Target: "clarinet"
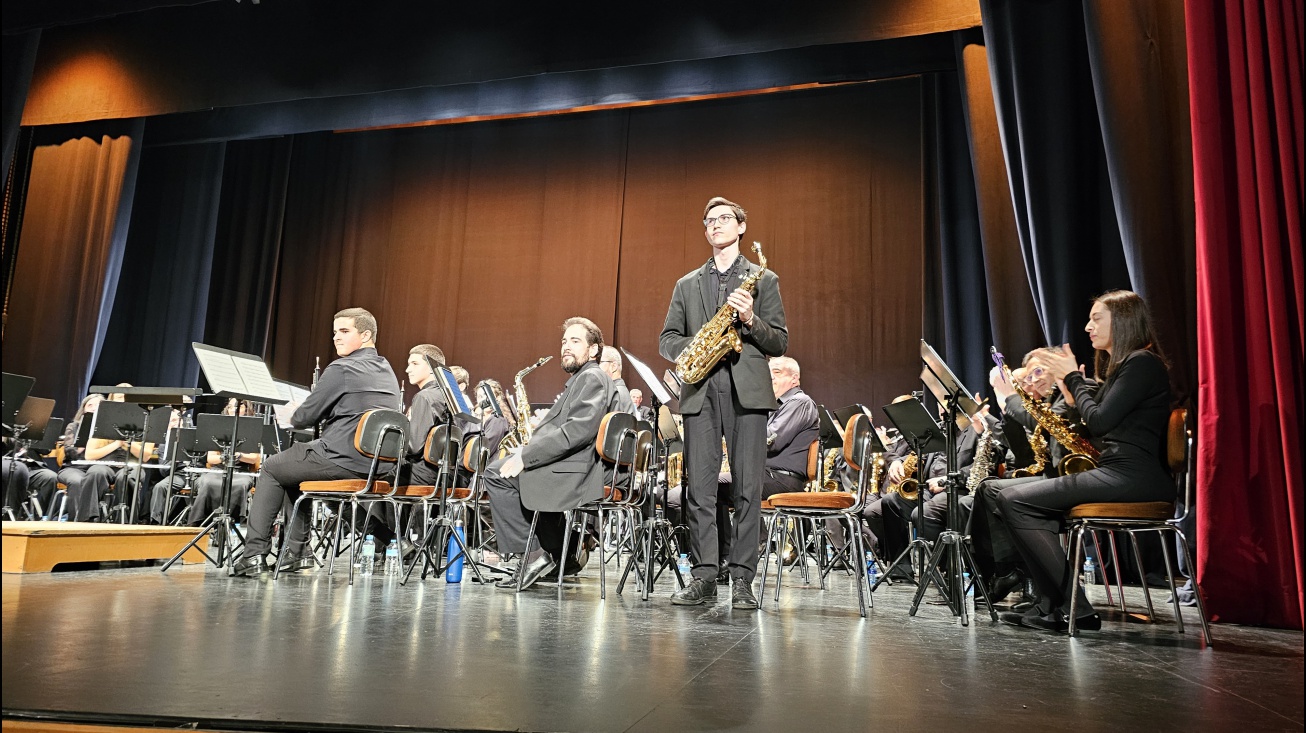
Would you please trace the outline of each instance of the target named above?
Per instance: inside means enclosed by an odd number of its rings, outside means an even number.
[[[321,371],[320,366],[320,357],[315,356],[315,365],[312,376],[310,388],[310,392],[314,391],[318,383]],[[314,439],[316,440],[320,438],[321,428],[321,423],[320,421],[314,424]]]

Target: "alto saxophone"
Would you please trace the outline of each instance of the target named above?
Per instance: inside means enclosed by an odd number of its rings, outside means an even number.
[[[519,371],[514,378],[514,396],[517,403],[517,423],[514,429],[509,431],[500,443],[501,449],[518,447],[526,445],[532,435],[532,428],[530,422],[530,405],[523,380],[529,374],[552,359],[552,355],[539,358],[536,363]]]
[[[738,352],[742,351],[742,341],[735,326],[739,314],[728,304],[724,304],[710,320],[704,324],[677,357],[675,361],[675,373],[686,383],[696,383],[702,381],[719,361],[731,350]],[[760,270],[748,275],[739,288],[753,293],[757,283],[767,270],[767,259],[762,253],[760,242],[754,242],[752,250],[758,255]]]
[[[883,453],[874,454],[872,469],[868,491],[873,494],[880,495],[880,485],[886,462]]]
[[[1035,430],[1029,437],[1030,448],[1035,457],[1035,462],[1026,467],[1018,469],[1012,473],[1014,477],[1023,477],[1040,476],[1044,474],[1049,457],[1047,442],[1043,435],[1041,426],[1037,426]]]
[[[919,459],[916,453],[912,451],[903,461],[903,478],[897,483],[891,485],[885,490],[889,493],[898,493],[905,501],[915,501],[919,495],[919,481],[913,477],[918,465]]]
[[[1096,468],[1099,451],[1086,439],[1074,431],[1068,421],[1062,416],[1052,411],[1050,406],[1042,400],[1036,400],[1023,389],[1013,377],[1010,370],[994,347],[991,347],[991,354],[1002,370],[1006,379],[1018,396],[1025,410],[1047,434],[1057,441],[1067,452],[1058,465],[1059,475],[1066,475]]]

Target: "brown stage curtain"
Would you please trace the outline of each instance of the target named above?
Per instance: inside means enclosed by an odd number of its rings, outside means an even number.
[[[57,399],[56,415],[71,411],[85,391],[103,343],[117,286],[135,182],[141,126],[137,121],[120,134],[72,137],[52,144],[38,144],[34,150],[5,338],[4,371],[35,376],[34,394]]]
[[[560,322],[572,314],[594,318],[612,344],[628,348],[660,371],[670,365],[657,356],[656,345],[673,283],[709,256],[700,221],[703,203],[714,194],[734,198],[751,211],[746,241],[760,240],[781,280],[791,335],[790,353],[804,365],[804,389],[832,407],[858,401],[879,405],[917,385],[917,345],[922,323],[924,208],[920,79],[909,78],[836,89],[552,118],[338,135],[303,135],[295,142],[268,356],[275,376],[306,382],[318,355],[324,364],[334,357],[329,338],[331,314],[346,306],[366,307],[379,317],[379,350],[401,371],[410,345],[433,341],[477,379],[489,376],[505,382],[540,355],[557,354]],[[550,402],[567,376],[552,363],[528,380],[532,401]]]

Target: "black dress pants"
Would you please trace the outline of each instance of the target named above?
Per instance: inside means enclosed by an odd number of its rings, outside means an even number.
[[[999,511],[997,496],[1013,487],[1044,480],[1040,475],[1035,477],[989,478],[980,484],[974,496],[974,504],[970,517],[970,531],[976,562],[981,573],[987,581],[1006,574],[1020,563],[1020,556],[1015,547],[1014,540]]]
[[[728,563],[732,579],[753,580],[759,558],[755,541],[759,535],[761,523],[760,507],[766,452],[767,411],[746,410],[739,404],[728,369],[719,366],[703,384],[705,402],[699,414],[684,416],[686,493],[685,510],[694,565],[692,573],[695,578],[713,581],[724,558],[720,556],[719,532],[732,532]],[[719,526],[717,500],[723,436],[729,453],[732,479],[733,527]]]
[[[271,531],[277,514],[284,504],[289,509],[301,494],[299,486],[304,481],[332,480],[365,478],[366,474],[357,473],[337,465],[320,453],[309,443],[296,443],[288,449],[265,460],[258,478],[246,528],[247,534],[243,558],[266,555],[271,549]],[[309,501],[301,504],[298,514],[287,519],[286,549],[289,557],[302,556],[307,542],[311,507]]]
[[[110,491],[117,472],[115,468],[104,465],[66,466],[58,473],[58,480],[67,486],[70,519],[74,521],[98,521],[100,517],[100,502]]]

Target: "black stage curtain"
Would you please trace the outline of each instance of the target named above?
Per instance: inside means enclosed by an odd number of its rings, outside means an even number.
[[[966,125],[962,107],[962,92],[956,72],[928,76],[931,138],[933,145],[931,161],[935,235],[927,237],[927,271],[931,276],[928,291],[926,337],[967,387],[973,391],[988,392],[988,347],[996,342],[991,320],[985,260]],[[1019,287],[1022,283],[1017,281],[993,283],[995,287]]]
[[[71,412],[89,385],[93,365],[98,363],[115,297],[135,192],[142,124],[131,120],[73,130],[54,129],[36,141],[29,177],[27,198],[4,338],[4,370],[37,377],[33,394],[57,399],[57,410]]]
[[[1183,4],[1164,0],[1134,0],[1102,3],[1086,0],[1083,5],[1088,54],[1114,207],[1132,287],[1147,300],[1155,318],[1161,345],[1170,358],[1172,385],[1179,400],[1187,402],[1196,390],[1196,317],[1195,206]]]
[[[124,381],[151,386],[195,386],[200,370],[190,344],[203,338],[210,285],[210,274],[226,143],[146,148],[142,154],[137,190],[119,283],[103,349],[92,382],[109,385]]]
[[[1026,271],[1044,334],[1051,344],[1069,343],[1085,361],[1092,350],[1083,329],[1092,298],[1105,290],[1131,287],[1109,183],[1087,54],[1082,9],[1076,4],[1022,0],[981,0],[984,35],[998,120]]]
[[[37,29],[21,33],[3,35],[3,45],[0,49],[0,124],[3,136],[3,165],[0,169],[0,175],[7,175],[18,136],[22,115],[34,67],[42,30]]]
[[[1172,383],[1178,400],[1187,402],[1195,387],[1195,223],[1182,6],[1160,0],[1073,4],[1010,0],[983,0],[984,34],[1020,242],[1044,333],[1053,344],[1069,341],[1083,358],[1092,353],[1081,330],[1092,297],[1111,288],[1130,288],[1144,295],[1152,308],[1163,349],[1172,356]]]
[[[228,143],[222,174],[222,186],[203,340],[210,345],[261,355],[266,354],[270,320],[278,277],[287,186],[294,141],[292,137]],[[307,379],[301,374],[287,374],[286,378],[303,383]]]

